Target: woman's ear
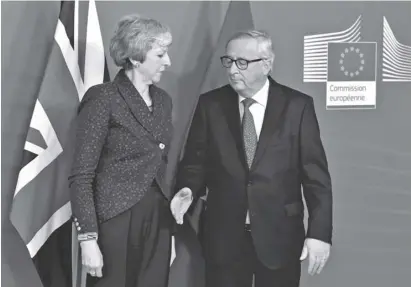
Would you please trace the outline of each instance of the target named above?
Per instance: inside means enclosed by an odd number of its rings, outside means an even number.
[[[129,58],[130,63],[135,67],[139,67],[140,63],[140,62],[131,58]]]

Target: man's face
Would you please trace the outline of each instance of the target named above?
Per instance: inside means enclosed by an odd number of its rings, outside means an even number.
[[[231,68],[226,68],[230,84],[233,88],[236,91],[243,96],[252,96],[260,89],[265,82],[270,69],[265,61],[260,61],[258,62],[249,63],[247,69],[243,70],[239,69],[233,61]],[[240,58],[248,60],[253,60],[261,58],[261,54],[258,49],[258,42],[254,39],[236,39],[229,42],[226,49],[226,55],[236,60],[236,59]]]

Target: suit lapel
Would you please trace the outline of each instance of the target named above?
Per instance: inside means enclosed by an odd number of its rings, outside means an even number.
[[[228,84],[227,88],[228,92],[227,91],[228,96],[224,98],[226,99],[223,105],[225,105],[224,110],[225,115],[227,120],[228,126],[235,141],[238,154],[240,160],[244,167],[248,170],[248,167],[245,156],[243,141],[242,135],[240,114],[239,111],[238,95]]]
[[[263,157],[265,149],[270,140],[270,139],[278,127],[280,119],[287,102],[287,99],[282,90],[279,84],[277,84],[270,76],[269,79],[270,83],[267,104],[263,124],[256,151],[251,170],[257,165],[259,160]]]
[[[143,99],[137,90],[125,74],[124,70],[120,70],[114,81],[121,96],[126,103],[135,119],[141,124],[141,126],[157,140],[162,142],[166,139],[163,138],[164,132],[163,119],[165,110],[163,96],[157,88],[153,85],[150,86],[150,96],[152,97],[153,107],[153,111],[151,112]]]

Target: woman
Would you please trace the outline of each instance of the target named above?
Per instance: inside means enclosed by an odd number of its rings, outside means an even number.
[[[77,228],[82,254],[82,262],[88,273],[87,287],[93,286],[160,287],[167,286],[171,245],[170,228],[173,220],[169,209],[168,194],[164,180],[166,161],[172,134],[172,124],[171,119],[172,105],[171,98],[162,90],[154,85],[160,80],[162,73],[171,63],[167,50],[173,40],[169,28],[155,20],[133,15],[120,20],[110,45],[110,54],[116,65],[122,67],[113,81],[91,87],[84,96],[79,109],[75,156],[71,175],[69,179],[72,199],[73,219]]]

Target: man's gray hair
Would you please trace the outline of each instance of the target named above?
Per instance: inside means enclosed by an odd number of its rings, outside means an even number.
[[[231,36],[229,40],[227,41],[226,48],[231,41],[239,39],[253,39],[257,40],[260,55],[264,58],[270,60],[272,66],[272,64],[275,56],[271,38],[269,34],[265,31],[261,30],[243,30],[245,31],[240,31]]]
[[[161,36],[167,33],[171,33],[169,27],[154,19],[148,18],[135,14],[133,15],[128,15],[124,17],[118,22],[116,30],[112,39],[111,40],[109,49],[110,55],[117,66],[127,69],[133,68],[129,58],[131,58],[140,62],[144,62],[147,52],[152,49],[154,42],[161,44]]]

